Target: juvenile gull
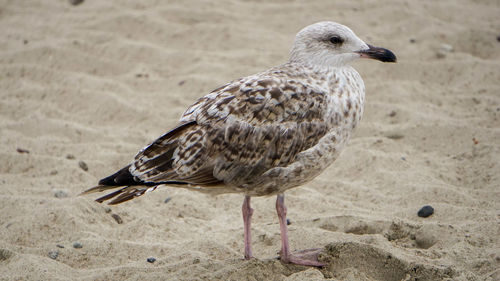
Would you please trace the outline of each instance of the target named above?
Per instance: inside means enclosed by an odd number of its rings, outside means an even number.
[[[244,224],[245,258],[252,258],[250,227],[253,210],[250,205],[250,197],[277,195],[276,208],[279,219],[281,235],[281,247],[280,258],[283,262],[313,266],[323,266],[316,258],[319,250],[315,249],[292,253],[289,246],[283,193],[288,189],[299,186],[315,178],[336,159],[362,117],[365,97],[365,86],[358,72],[348,64],[359,58],[370,58],[385,62],[396,62],[396,56],[387,49],[370,46],[357,37],[348,27],[332,22],[320,22],[303,28],[296,36],[288,62],[263,72],[233,81],[216,89],[193,104],[185,111],[176,127],[140,151],[131,163],[110,176],[99,181],[99,185],[88,190],[84,194],[116,188],[120,189],[95,200],[101,202],[112,199],[108,204],[117,204],[134,198],[163,185],[183,187],[216,194],[237,192],[245,195],[242,207]]]

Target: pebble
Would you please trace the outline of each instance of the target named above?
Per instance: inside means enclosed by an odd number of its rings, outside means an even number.
[[[390,134],[386,136],[386,137],[390,139],[397,140],[404,138],[404,135],[399,134],[397,133],[393,133],[395,134]]]
[[[69,0],[70,4],[74,5],[78,5],[84,2],[84,0]]]
[[[112,216],[118,224],[122,224],[123,222],[122,218],[117,214],[112,214]]]
[[[79,161],[78,164],[81,169],[85,171],[88,171],[88,165],[83,161]]]
[[[31,152],[29,150],[21,148],[18,148],[15,150],[19,153],[25,153],[29,154]]]
[[[431,233],[427,232],[429,231],[425,231],[419,230],[415,235],[415,242],[418,248],[424,249],[428,249],[434,245],[437,241],[436,237]]]
[[[55,191],[54,192],[54,197],[59,198],[64,198],[68,197],[68,195],[66,191],[62,190],[57,190]]]
[[[77,248],[82,248],[83,247],[82,243],[78,242],[74,242],[73,245],[73,247],[79,249]]]
[[[59,251],[50,251],[48,254],[48,255],[50,258],[55,260],[56,259],[57,259],[59,253],[57,252]]]
[[[417,214],[419,217],[423,217],[425,218],[431,216],[434,212],[434,208],[432,207],[433,206],[428,205],[424,206],[419,210]]]
[[[500,41],[500,35],[498,36],[496,37],[498,38],[496,38],[499,43]]]
[[[107,213],[110,213],[112,211],[111,208],[107,207],[106,206],[104,210],[106,214]]]
[[[172,198],[171,197],[167,197],[164,201],[164,203],[169,203],[167,202],[171,201]]]
[[[440,50],[446,52],[453,52],[454,50],[453,46],[448,44],[441,44],[440,46]]]
[[[410,38],[409,41],[411,43],[416,43],[416,39],[414,38]]]
[[[445,44],[444,43],[440,45],[439,49],[436,54],[436,57],[441,59],[446,57],[447,53],[450,53],[454,51],[453,45]]]
[[[291,223],[290,219],[287,218],[286,221],[287,225],[291,225]]]
[[[56,244],[57,247],[60,248],[66,248],[64,246],[60,244]]]
[[[157,259],[153,257],[149,257],[148,259],[147,257],[147,262],[152,263],[154,263],[156,260]]]
[[[73,154],[67,154],[66,156],[66,160],[67,159],[71,160],[76,158],[75,157]]]

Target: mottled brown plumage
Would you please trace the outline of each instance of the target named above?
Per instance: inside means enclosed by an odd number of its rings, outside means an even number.
[[[245,225],[245,257],[251,257],[250,238],[250,218],[253,211],[250,207],[250,196],[261,196],[278,194],[277,206],[282,234],[282,259],[287,262],[309,265],[321,265],[316,261],[306,260],[293,256],[289,251],[287,234],[283,221],[286,217],[286,209],[282,192],[308,182],[320,173],[336,159],[362,117],[365,94],[363,81],[359,75],[348,63],[358,57],[369,57],[384,61],[395,61],[395,56],[388,50],[367,45],[345,26],[330,22],[321,22],[305,28],[297,34],[289,62],[257,74],[236,80],[218,88],[200,99],[186,110],[176,127],[139,152],[131,163],[112,175],[101,180],[98,186],[84,192],[87,193],[122,187],[117,191],[97,199],[98,203],[111,199],[110,204],[117,204],[134,198],[163,184],[190,188],[215,194],[237,192],[246,195],[243,210]]]

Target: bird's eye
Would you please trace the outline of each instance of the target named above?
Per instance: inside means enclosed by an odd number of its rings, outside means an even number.
[[[335,36],[330,37],[329,41],[334,44],[341,44],[345,41],[339,36],[335,35]]]

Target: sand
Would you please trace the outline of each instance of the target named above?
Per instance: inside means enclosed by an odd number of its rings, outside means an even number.
[[[75,6],[66,1],[3,1],[0,7],[0,280],[457,280],[500,280],[500,41],[499,1],[281,1],[270,3],[263,1],[87,1]],[[254,199],[253,231],[255,260],[243,261],[243,226],[241,216],[242,195],[223,195],[215,197],[183,189],[163,188],[127,203],[110,207],[94,202],[95,196],[76,196],[128,162],[138,150],[175,125],[183,110],[198,98],[230,80],[257,72],[286,61],[295,33],[304,26],[322,20],[336,21],[351,27],[366,42],[393,50],[399,58],[397,65],[364,60],[354,64],[366,82],[367,98],[364,118],[353,139],[337,161],[317,179],[286,194],[290,222],[289,233],[293,249],[325,248],[320,258],[329,264],[323,269],[285,265],[275,258],[280,247],[279,228],[272,197]],[[416,215],[423,205],[432,205],[436,212],[426,219]]]

